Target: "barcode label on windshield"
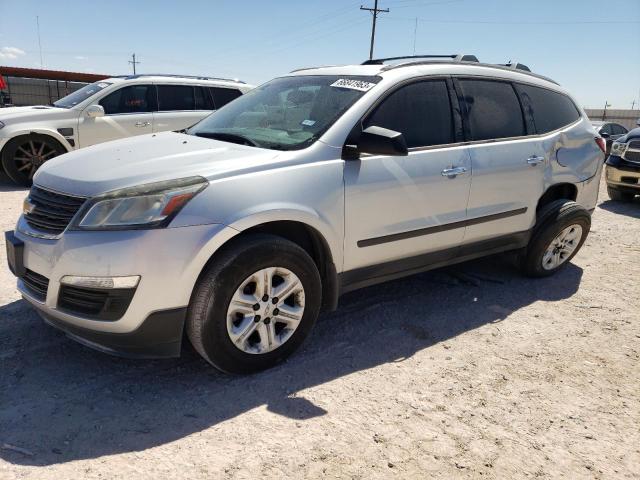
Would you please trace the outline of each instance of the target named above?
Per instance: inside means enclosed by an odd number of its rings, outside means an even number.
[[[377,84],[373,83],[359,80],[349,79],[339,79],[331,84],[330,87],[344,88],[356,90],[366,92],[372,88]]]

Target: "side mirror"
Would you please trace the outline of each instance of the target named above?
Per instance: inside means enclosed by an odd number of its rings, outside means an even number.
[[[85,111],[87,117],[92,118],[102,117],[105,115],[105,111],[103,107],[100,105],[95,104],[88,106]]]
[[[610,138],[611,135],[609,133],[605,132],[601,132],[600,135],[602,138],[606,139]]]
[[[638,120],[637,118],[636,125],[639,126],[640,126],[640,117]]]
[[[358,152],[380,155],[400,156],[404,156],[408,155],[408,148],[406,142],[402,133],[376,126],[371,126],[362,131],[358,143]]]

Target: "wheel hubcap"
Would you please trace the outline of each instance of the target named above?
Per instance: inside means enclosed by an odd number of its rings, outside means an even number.
[[[36,140],[30,140],[17,148],[14,158],[17,171],[29,179],[31,179],[39,167],[46,161],[54,157],[59,153],[53,148],[44,142]]]
[[[298,327],[303,316],[305,302],[303,286],[298,277],[288,269],[280,267],[270,267],[258,271],[246,278],[239,286],[232,298],[227,311],[227,329],[229,337],[236,347],[246,353],[255,354],[263,354],[274,350],[288,341]]]
[[[583,228],[577,224],[573,224],[562,230],[556,238],[550,243],[545,252],[542,259],[542,265],[545,270],[551,270],[556,268],[565,262],[576,250],[582,237]]]

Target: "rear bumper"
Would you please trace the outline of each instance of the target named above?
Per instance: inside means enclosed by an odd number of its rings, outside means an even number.
[[[86,329],[59,320],[42,309],[35,303],[31,302],[45,322],[63,331],[71,338],[86,346],[102,352],[118,356],[132,358],[170,358],[180,356],[184,324],[187,308],[158,311],[151,314],[143,321],[137,329],[127,333],[112,333]]]

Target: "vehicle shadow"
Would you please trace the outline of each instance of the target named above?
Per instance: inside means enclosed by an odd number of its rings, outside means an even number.
[[[640,196],[636,196],[631,202],[621,202],[609,200],[605,200],[597,206],[612,213],[629,216],[635,218],[640,218]]]
[[[179,360],[137,361],[114,358],[85,348],[43,323],[25,302],[19,300],[0,308],[0,458],[13,464],[43,466],[126,452],[138,452],[173,441],[208,428],[263,405],[276,414],[301,421],[329,413],[298,394],[303,390],[355,372],[391,362],[403,361],[418,352],[481,326],[505,320],[512,312],[538,301],[556,302],[571,297],[580,285],[583,270],[572,264],[553,277],[541,280],[522,278],[506,256],[497,256],[438,271],[429,272],[350,293],[342,298],[338,311],[321,317],[310,340],[284,364],[259,374],[242,377],[220,374],[187,348]]]
[[[2,172],[0,172],[0,192],[4,192],[27,191],[29,188],[17,185]]]

